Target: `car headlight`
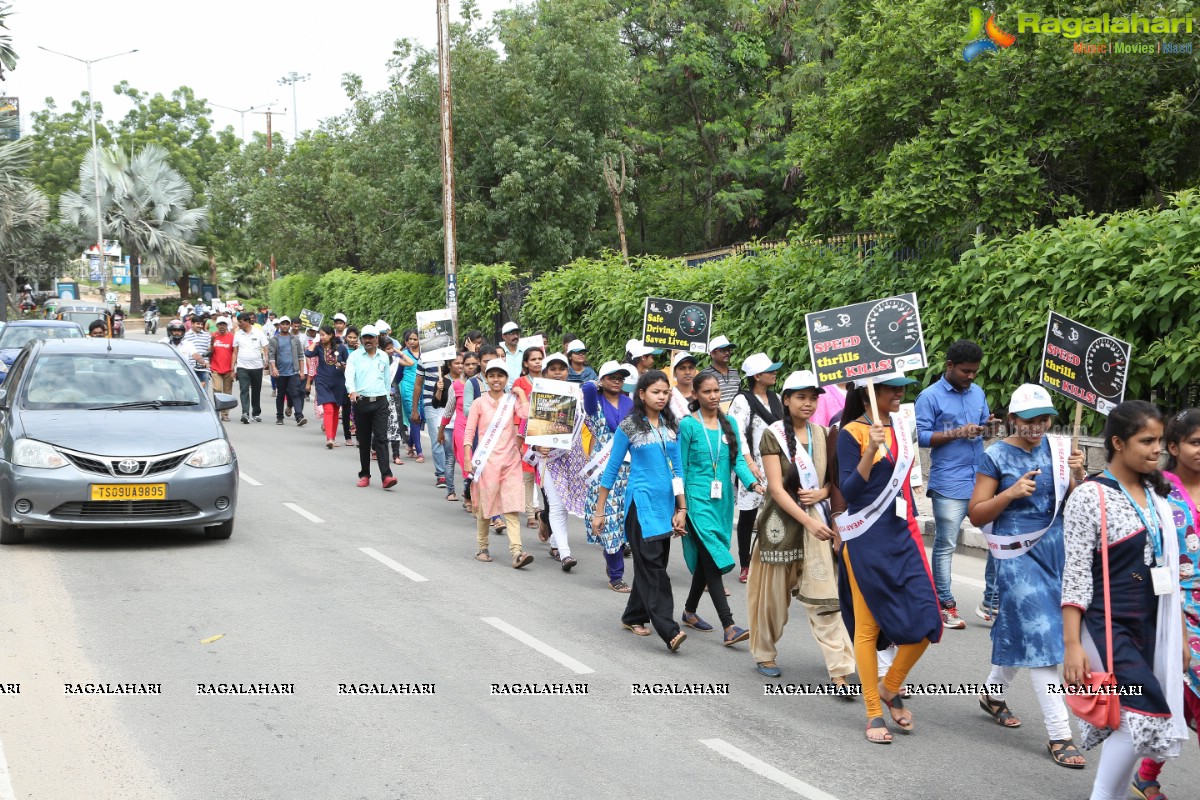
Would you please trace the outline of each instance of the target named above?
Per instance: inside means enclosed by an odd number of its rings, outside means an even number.
[[[65,466],[70,462],[50,445],[40,441],[22,438],[14,442],[12,462],[15,466],[52,469]]]
[[[189,466],[200,468],[218,467],[230,464],[232,460],[232,452],[228,442],[222,439],[216,439],[201,445],[195,451],[185,462]]]

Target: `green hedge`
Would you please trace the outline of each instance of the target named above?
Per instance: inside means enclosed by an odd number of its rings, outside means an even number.
[[[618,254],[579,260],[534,280],[519,319],[526,332],[544,331],[552,346],[568,330],[589,344],[593,364],[621,356],[625,340],[640,335],[644,298],[651,295],[715,303],[714,330],[740,345],[735,363],[758,349],[785,363],[785,371],[809,367],[804,313],[911,291],[918,293],[932,366],[920,378],[924,384],[937,378],[946,348],[957,338],[974,338],[987,353],[979,380],[993,406],[1003,406],[1018,383],[1036,379],[1048,308],[1134,343],[1127,397],[1153,398],[1171,410],[1197,401],[1192,389],[1200,369],[1196,310],[1200,305],[1200,194],[1190,191],[1174,196],[1166,209],[1071,219],[1008,239],[982,241],[956,263],[948,257],[903,262],[882,251],[864,260],[802,243],[689,268],[677,259],[639,258],[627,266]],[[272,306],[282,308],[282,298],[301,297],[294,285],[311,286],[305,299],[327,313],[342,307],[356,320],[383,316],[397,328],[411,324],[415,312],[442,302],[441,278],[400,273],[378,276],[336,271],[320,279],[286,278],[272,285]],[[510,265],[465,268],[460,275],[460,328],[480,327],[490,334],[498,320],[500,292],[520,277]],[[1096,431],[1101,423],[1094,415],[1086,421]],[[1072,405],[1059,397],[1064,413]]]

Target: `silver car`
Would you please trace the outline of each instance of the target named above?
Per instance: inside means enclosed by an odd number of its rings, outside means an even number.
[[[239,477],[236,455],[215,412],[237,406],[232,396],[217,394],[215,403],[206,396],[191,369],[172,347],[159,343],[105,339],[33,340],[19,353],[0,389],[0,544],[20,543],[28,529],[203,527],[208,538],[227,539],[233,531]]]

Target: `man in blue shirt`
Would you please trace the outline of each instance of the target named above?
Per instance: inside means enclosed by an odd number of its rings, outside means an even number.
[[[921,392],[916,402],[916,418],[919,446],[931,448],[931,464],[926,493],[932,499],[935,524],[935,539],[933,549],[933,577],[945,628],[962,629],[967,625],[958,615],[951,585],[952,558],[974,486],[977,460],[983,453],[983,437],[989,425],[995,424],[982,390],[974,384],[984,353],[975,342],[963,339],[954,343],[947,351],[944,376]],[[994,566],[989,555],[987,585],[994,588]],[[988,590],[983,604],[990,609]]]
[[[346,365],[345,374],[347,392],[354,409],[359,447],[360,469],[357,487],[367,487],[370,482],[371,452],[374,448],[385,490],[398,483],[390,471],[387,432],[389,411],[387,397],[389,391],[390,357],[378,347],[379,331],[372,325],[364,325],[359,334],[361,346],[351,353]]]

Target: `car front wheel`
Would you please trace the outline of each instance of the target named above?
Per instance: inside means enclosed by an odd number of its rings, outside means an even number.
[[[13,524],[0,520],[0,545],[17,544],[24,542],[25,535],[23,529]]]
[[[206,538],[215,540],[222,539],[227,539],[231,537],[234,527],[234,520],[231,519],[221,524],[204,528],[204,534]],[[0,528],[0,536],[2,536],[2,528]],[[2,542],[3,538],[0,538],[0,542]]]

